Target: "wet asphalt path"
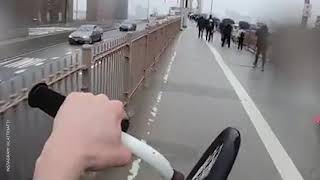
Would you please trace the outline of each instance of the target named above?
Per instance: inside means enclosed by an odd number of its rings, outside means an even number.
[[[229,49],[220,47],[220,36],[215,33],[215,40],[211,44],[221,55],[225,63],[230,69],[254,102],[272,131],[283,147],[288,156],[280,158],[278,162],[274,162],[264,143],[266,139],[261,139],[233,88],[228,81],[205,42],[196,38],[196,32],[192,26],[182,34],[182,38],[163,56],[162,62],[158,65],[156,74],[147,80],[142,92],[135,97],[135,105],[130,109],[135,115],[132,120],[130,133],[152,145],[166,156],[175,168],[187,174],[205,149],[221,130],[229,126],[238,128],[242,134],[242,145],[238,158],[228,180],[281,180],[294,179],[315,180],[320,179],[319,143],[320,131],[319,127],[313,123],[313,118],[319,114],[319,91],[311,86],[312,82],[298,81],[277,70],[271,62],[267,63],[265,72],[261,72],[259,68],[253,70],[252,65],[254,58],[252,53],[245,51],[239,52],[234,45]],[[131,164],[127,167],[114,169],[98,174],[98,179],[129,179],[134,176],[137,180],[160,179],[157,173],[146,164],[141,161],[138,172]],[[279,161],[286,161],[290,158],[296,168],[294,173],[299,173],[302,177],[295,176],[287,178],[283,175],[287,173],[278,171]],[[284,170],[288,172],[292,170],[284,165]],[[168,69],[171,69],[167,81]]]
[[[162,62],[158,65],[156,74],[146,81],[145,88],[134,98],[134,107],[128,109],[136,114],[132,120],[132,124],[129,131],[132,135],[144,140],[149,144],[153,146],[166,156],[175,168],[187,175],[200,157],[207,147],[223,129],[230,126],[238,128],[242,134],[242,146],[234,168],[230,176],[229,180],[247,180],[251,179],[268,180],[280,180],[281,178],[250,120],[243,108],[239,99],[220,68],[214,60],[214,57],[207,46],[204,41],[198,40],[194,29],[188,29],[181,35],[181,39],[177,41],[163,57]],[[128,167],[109,170],[105,172],[98,174],[98,179],[130,179],[132,175],[136,180],[161,179],[159,175],[146,164],[141,161],[138,172],[130,164]],[[198,52],[196,53],[185,53],[187,52]],[[169,74],[168,79],[165,77]]]

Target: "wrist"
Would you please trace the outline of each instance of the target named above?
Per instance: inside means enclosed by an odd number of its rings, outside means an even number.
[[[41,154],[37,160],[36,165],[34,177],[35,180],[41,179],[46,180],[54,180],[58,179],[63,180],[75,180],[79,179],[80,174],[85,171],[86,167],[85,164],[85,160],[81,154],[67,144],[60,144],[61,141],[55,141],[54,138],[50,137],[45,145],[43,150]],[[59,144],[55,143],[59,142]]]

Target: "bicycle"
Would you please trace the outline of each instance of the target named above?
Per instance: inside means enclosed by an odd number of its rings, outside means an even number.
[[[185,179],[182,173],[172,168],[169,161],[161,154],[150,146],[128,134],[122,132],[122,143],[129,148],[134,155],[140,158],[158,171],[164,180],[226,180],[231,170],[238,154],[241,142],[241,138],[240,133],[237,129],[229,127],[222,132],[212,143],[205,152]],[[40,83],[32,88],[28,97],[28,102],[31,107],[40,109],[52,117],[54,118],[66,97],[52,90],[44,83]]]

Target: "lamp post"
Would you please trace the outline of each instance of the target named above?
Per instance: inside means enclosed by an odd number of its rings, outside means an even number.
[[[211,0],[211,5],[210,14],[213,15],[213,0]]]
[[[150,0],[148,0],[147,14],[147,20],[149,23],[150,19]]]

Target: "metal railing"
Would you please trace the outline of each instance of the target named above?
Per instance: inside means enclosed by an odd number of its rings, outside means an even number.
[[[52,121],[49,117],[39,111],[30,109],[26,102],[27,98],[27,94],[31,87],[36,83],[45,82],[58,92],[66,95],[74,91],[80,91],[91,92],[95,94],[106,94],[112,99],[118,99],[128,104],[152,69],[165,49],[180,31],[180,18],[169,20],[161,24],[156,24],[138,32],[130,33],[112,40],[100,42],[93,45],[84,45],[82,48],[82,53],[76,52],[72,55],[67,56],[62,59],[45,65],[38,69],[27,71],[22,75],[14,78],[7,82],[0,83],[0,163],[0,179],[14,180],[19,179],[31,179],[35,161],[40,152],[43,144],[51,131]]]

